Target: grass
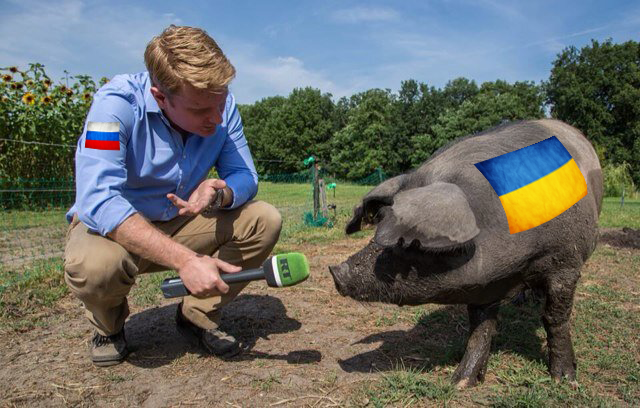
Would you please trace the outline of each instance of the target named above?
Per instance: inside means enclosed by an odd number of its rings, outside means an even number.
[[[603,203],[602,210],[599,221],[599,226],[604,227],[627,227],[636,229],[640,228],[640,199],[633,199],[625,198],[624,203],[621,207],[621,198],[608,197],[603,199]]]
[[[374,407],[403,406],[409,406],[417,403],[429,405],[447,406],[455,394],[455,388],[448,382],[441,379],[431,380],[419,370],[409,368],[399,367],[398,369],[382,375],[382,379],[376,384],[365,386],[364,389],[352,396],[352,402],[356,405],[366,405]]]
[[[425,362],[410,366],[398,365],[395,370],[382,373],[373,381],[353,389],[345,396],[345,401],[354,406],[467,406],[524,407],[569,406],[640,406],[640,254],[636,251],[599,246],[584,268],[576,294],[572,323],[572,331],[578,366],[578,388],[565,382],[555,383],[548,376],[546,365],[545,334],[539,318],[541,304],[531,301],[522,306],[507,305],[500,310],[499,332],[494,341],[485,383],[471,390],[455,390],[448,382],[464,349],[467,322],[464,306],[441,307],[432,305],[384,310],[374,317],[373,327],[382,332],[395,325],[422,327],[426,334],[422,342],[416,345],[418,354]],[[68,293],[62,277],[63,263],[58,259],[40,260],[19,268],[0,266],[0,330],[24,330],[47,323],[57,301]],[[327,245],[344,237],[344,226],[351,216],[351,209],[371,187],[338,185],[335,199],[329,194],[329,202],[338,204],[334,228],[309,228],[304,226],[302,215],[312,207],[310,187],[306,184],[284,184],[262,183],[257,198],[270,202],[280,209],[284,217],[283,233],[275,252],[284,252],[310,242]],[[619,198],[605,198],[599,226],[640,228],[640,200],[627,200],[621,209]],[[176,272],[142,275],[132,292],[130,301],[140,307],[157,303],[162,299],[158,287],[161,281]],[[35,226],[64,224],[61,211],[42,214],[30,212],[11,212],[18,219],[10,222],[4,216],[0,222],[0,234],[13,225],[17,229]],[[276,389],[281,380],[278,374],[274,373],[252,384],[258,390]],[[336,382],[336,373],[328,373],[326,382]],[[115,383],[125,381],[125,377],[114,376],[109,380]]]
[[[356,390],[351,396],[351,404],[356,406],[456,406],[530,407],[564,406],[579,407],[640,406],[640,303],[638,296],[640,289],[640,255],[636,252],[599,246],[586,264],[576,292],[572,321],[573,344],[578,364],[578,387],[566,382],[556,383],[549,377],[546,364],[546,335],[540,319],[541,301],[531,298],[520,306],[505,304],[500,310],[498,332],[493,342],[485,383],[469,390],[453,390],[447,382],[464,352],[465,332],[461,335],[458,329],[467,325],[464,307],[428,305],[412,308],[389,309],[386,316],[376,318],[378,322],[411,322],[424,327],[425,336],[418,350],[425,363],[380,374],[381,378]]]
[[[322,243],[327,243],[344,237],[344,228],[351,217],[353,208],[372,187],[366,186],[343,184],[339,184],[336,188],[334,197],[333,192],[328,194],[327,199],[328,203],[337,205],[334,214],[331,210],[329,215],[333,222],[333,228],[323,227],[307,227],[304,222],[304,213],[313,211],[313,197],[310,184],[279,184],[267,182],[262,182],[256,199],[262,200],[270,203],[279,209],[283,217],[283,227],[280,239],[274,251],[279,252],[287,252],[290,247],[307,242]]]
[[[57,259],[36,261],[19,274],[0,267],[0,331],[3,329],[24,330],[43,324],[56,301],[68,294],[68,289],[64,282],[62,260]]]

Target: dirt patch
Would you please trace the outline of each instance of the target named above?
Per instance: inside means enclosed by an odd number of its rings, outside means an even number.
[[[640,249],[640,230],[624,227],[626,228],[600,228],[600,233],[599,242],[618,248],[627,248]]]
[[[443,378],[448,378],[459,361],[467,324],[465,306],[427,306],[399,308],[393,305],[365,304],[341,297],[336,292],[327,267],[344,260],[355,251],[365,246],[369,237],[339,241],[324,245],[305,245],[290,249],[306,253],[311,266],[311,276],[304,283],[290,288],[275,290],[255,281],[224,311],[222,327],[241,339],[247,351],[227,361],[207,356],[194,344],[180,335],[175,326],[176,301],[163,300],[156,306],[145,308],[134,306],[125,327],[126,337],[132,352],[124,364],[107,368],[96,368],[88,360],[86,350],[90,329],[82,314],[79,302],[70,295],[59,301],[42,326],[25,332],[5,331],[0,336],[0,406],[138,406],[277,407],[300,406],[319,407],[363,405],[367,399],[359,399],[358,389],[380,379],[385,372],[399,368],[443,370]],[[512,324],[512,331],[530,330],[533,341],[532,352],[518,345],[498,347],[536,361],[544,358],[535,327],[518,326],[517,322]],[[611,236],[627,237],[631,234],[622,230],[606,230],[603,242]],[[498,381],[489,374],[484,388],[498,386]],[[474,391],[469,391],[470,402]]]
[[[332,244],[330,254],[325,246],[306,246],[295,249],[307,254],[311,267],[311,277],[301,285],[277,291],[255,281],[226,309],[222,322],[222,327],[242,340],[246,352],[227,361],[204,355],[198,347],[180,335],[175,326],[176,302],[164,301],[158,306],[147,308],[132,307],[132,313],[125,326],[126,337],[132,352],[124,364],[105,369],[98,369],[89,362],[86,352],[87,340],[91,333],[76,299],[69,295],[59,302],[44,326],[22,333],[7,331],[0,335],[0,405],[45,406],[91,405],[96,406],[265,406],[287,400],[277,406],[324,405],[342,402],[342,392],[376,375],[368,373],[375,368],[371,359],[362,362],[361,375],[350,375],[341,368],[340,361],[375,350],[375,344],[357,343],[363,338],[378,331],[370,322],[376,315],[374,307],[356,304],[336,294],[327,266],[343,260],[357,248],[365,245],[368,238],[348,240]]]

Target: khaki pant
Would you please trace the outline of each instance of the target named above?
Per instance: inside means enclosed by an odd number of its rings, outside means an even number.
[[[65,281],[71,290],[84,304],[87,317],[101,335],[111,335],[120,331],[129,313],[128,303],[126,298],[138,274],[169,269],[155,264],[130,253],[113,240],[88,231],[87,227],[77,220],[77,215],[68,229],[65,251]],[[277,209],[263,201],[251,201],[233,210],[216,211],[214,215],[189,217],[181,216],[169,221],[152,223],[159,229],[176,241],[201,254],[211,255],[244,269],[260,267],[269,255],[278,239],[281,228],[281,217]],[[247,283],[231,284],[228,294],[206,298],[184,297],[183,310],[185,317],[198,326],[206,329],[217,328],[220,318],[220,308],[235,298]]]

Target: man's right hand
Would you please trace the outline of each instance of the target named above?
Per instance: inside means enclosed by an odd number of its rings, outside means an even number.
[[[121,245],[126,249],[154,263],[177,270],[184,284],[189,291],[196,296],[203,297],[228,293],[229,286],[220,279],[220,272],[232,273],[241,271],[240,267],[232,265],[217,258],[198,254],[192,250],[174,241],[151,224],[138,214],[133,214],[109,234],[109,237]]]
[[[188,259],[179,269],[178,272],[184,284],[191,294],[198,297],[205,297],[214,295],[227,293],[229,289],[228,285],[221,279],[220,272],[232,273],[241,271],[240,266],[235,266],[219,259],[204,255],[196,254]]]

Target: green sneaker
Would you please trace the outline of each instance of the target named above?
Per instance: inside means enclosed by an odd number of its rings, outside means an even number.
[[[128,354],[128,351],[126,341],[124,334],[124,328],[120,332],[110,336],[104,336],[96,332],[89,345],[89,352],[92,362],[97,366],[104,367],[118,364],[122,362]]]
[[[181,310],[183,304],[180,304],[177,309],[176,321],[179,331],[184,335],[190,337],[196,336],[201,346],[205,348],[210,353],[219,357],[228,358],[235,356],[241,352],[240,343],[232,336],[219,329],[204,329],[197,326],[188,320],[183,314]]]

